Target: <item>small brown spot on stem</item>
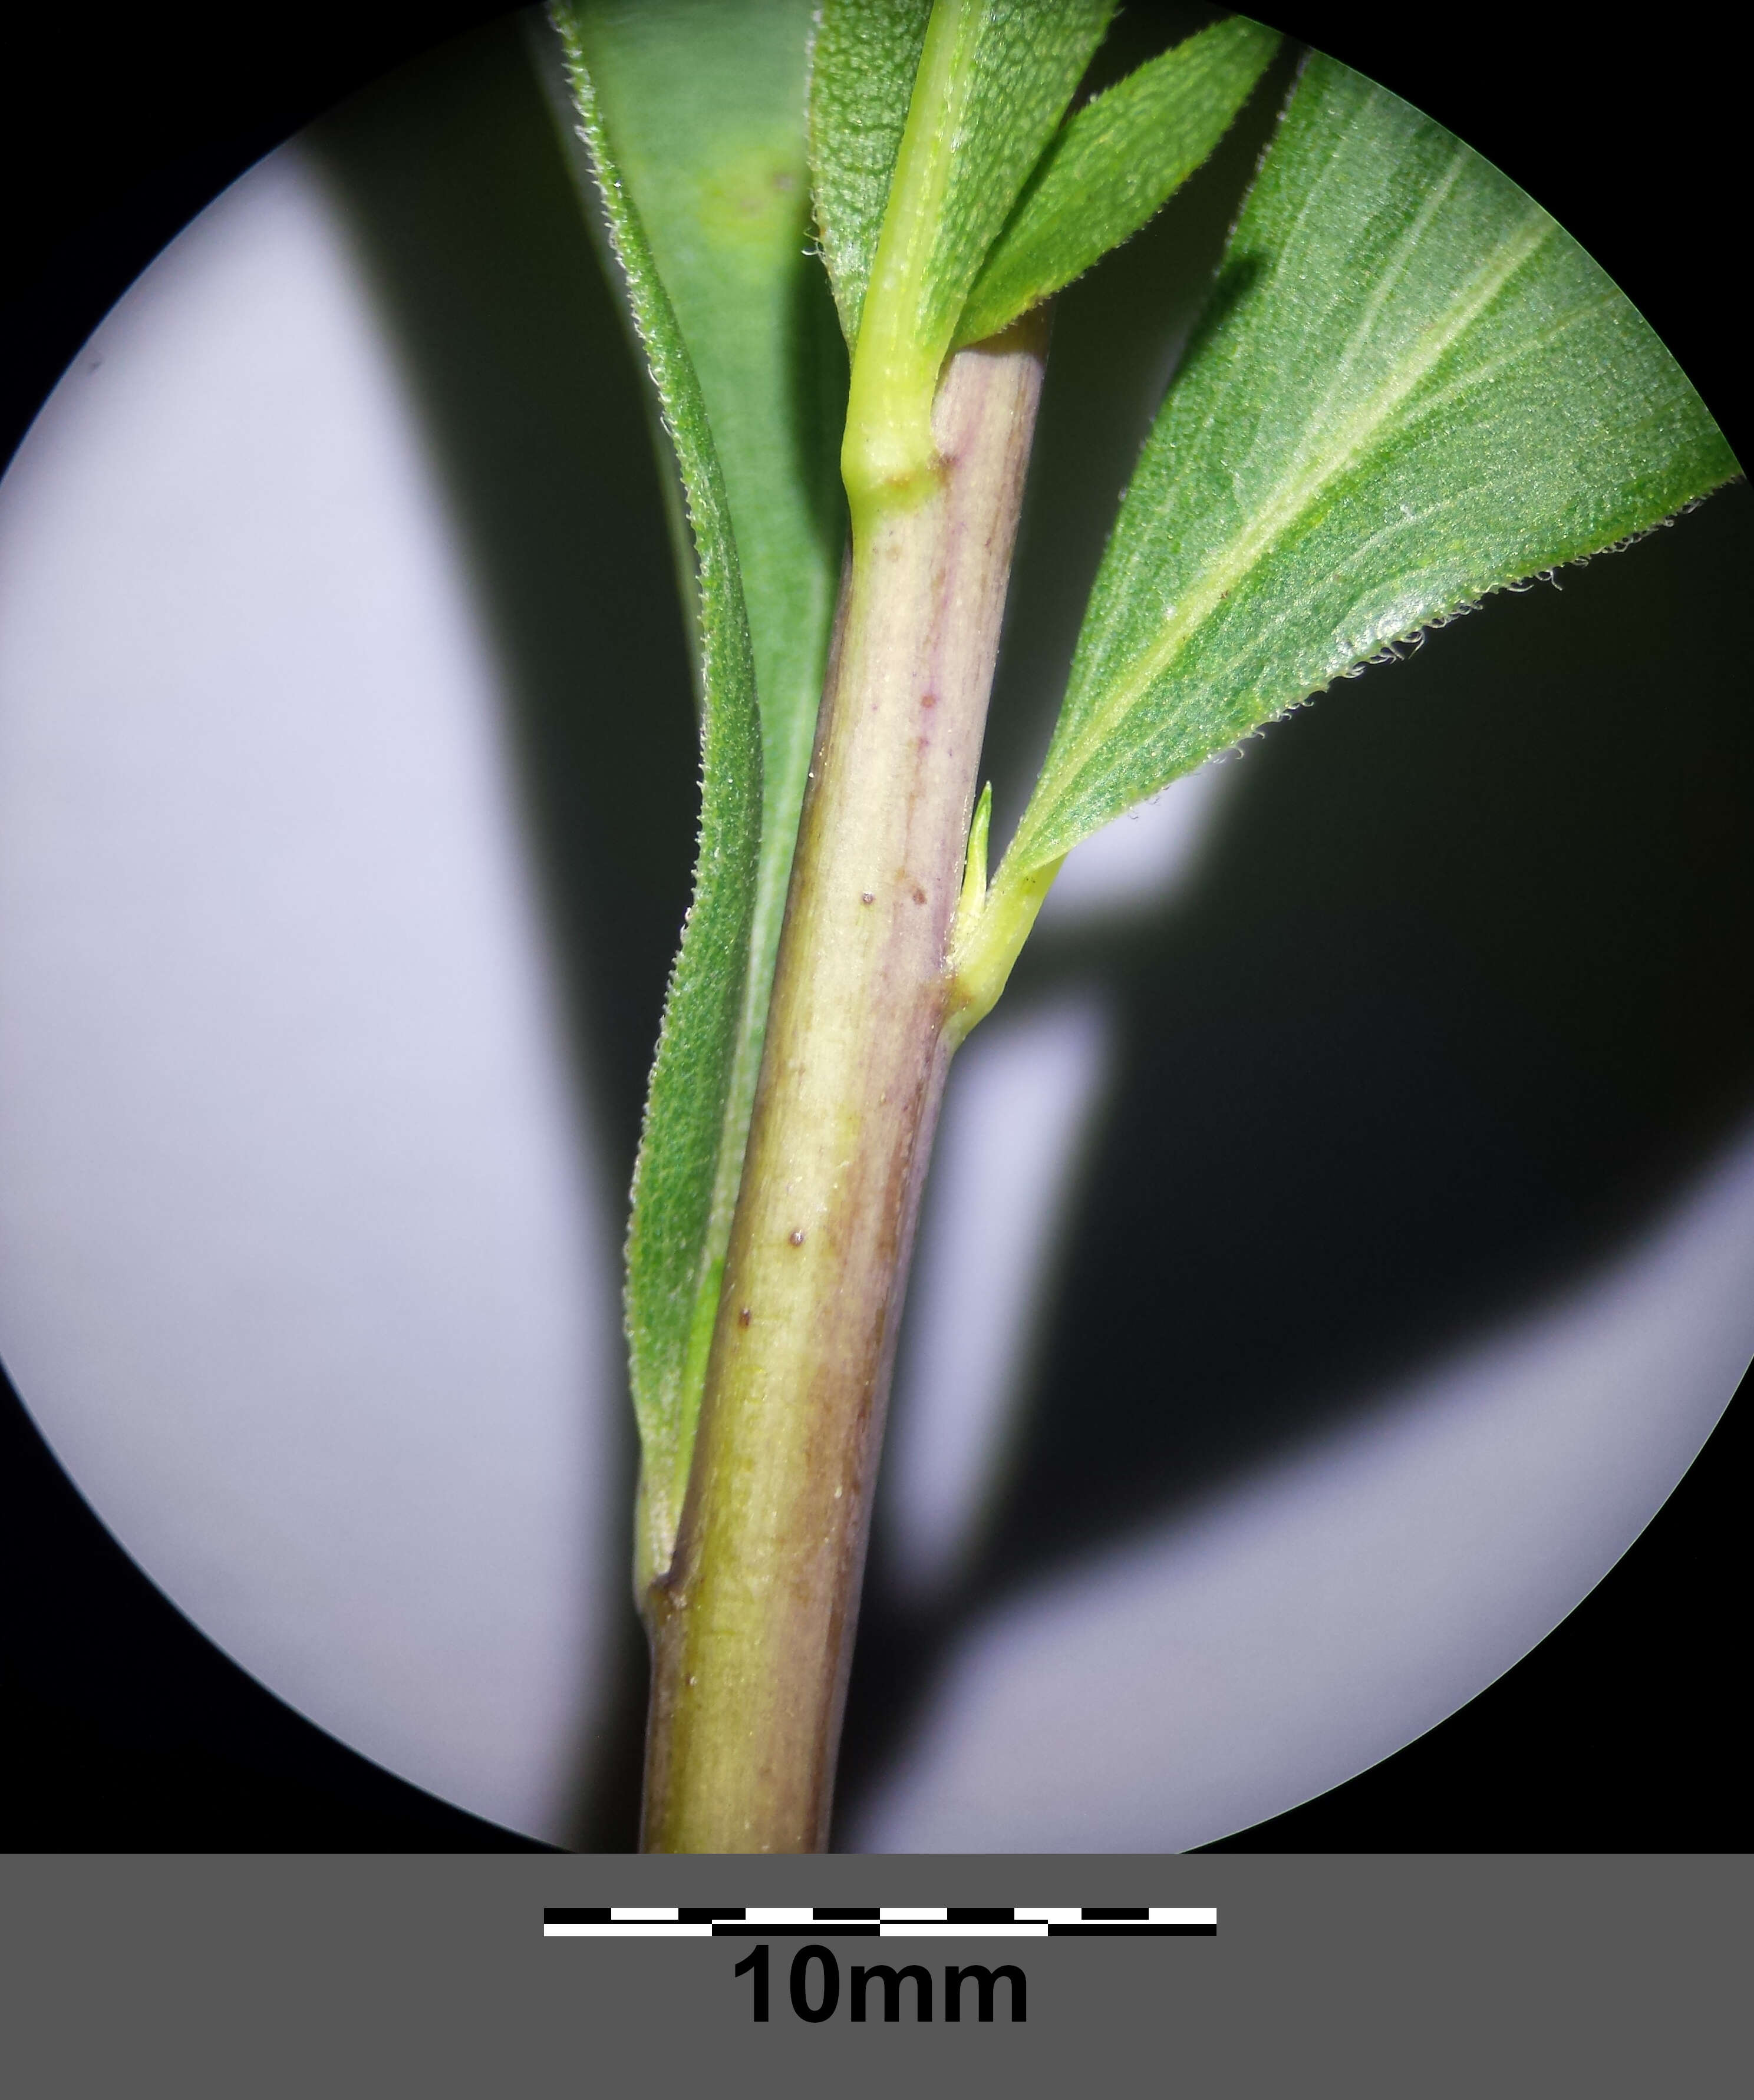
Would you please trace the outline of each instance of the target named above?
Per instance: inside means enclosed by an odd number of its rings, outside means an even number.
[[[913,902],[919,906],[924,906],[927,901],[926,894],[923,889],[916,886],[912,893]]]
[[[937,696],[934,693],[928,691],[921,696],[921,708],[929,709],[934,708],[938,704]]]
[[[866,906],[869,906],[874,902],[874,893],[868,890],[861,893],[861,903]]]
[[[740,1326],[746,1328],[750,1325],[752,1316],[752,1308],[748,1306],[744,1306],[740,1308],[738,1317]]]
[[[789,1235],[789,1243],[795,1247],[802,1246],[806,1235],[802,1229],[794,1229]]]

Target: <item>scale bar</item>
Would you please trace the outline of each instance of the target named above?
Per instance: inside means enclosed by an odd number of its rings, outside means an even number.
[[[1216,1936],[1217,1912],[1214,1908],[1134,1907],[793,1907],[789,1906],[689,1907],[550,1907],[544,1912],[544,1936],[563,1938],[789,1938],[823,1939],[850,1938],[1020,1939],[1051,1937],[1161,1937]]]

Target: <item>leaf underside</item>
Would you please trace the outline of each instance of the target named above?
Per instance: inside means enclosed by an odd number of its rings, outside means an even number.
[[[1655,333],[1592,259],[1517,186],[1429,118],[1336,62],[1318,55],[1307,65],[1228,246],[1206,319],[1147,440],[1100,567],[1051,749],[997,880],[1018,885],[1124,810],[1330,683],[1496,589],[1645,532],[1738,473],[1724,436]]]
[[[563,0],[552,15],[567,50],[629,307],[649,366],[683,496],[680,562],[696,652],[702,730],[701,822],[695,893],[667,997],[634,1185],[625,1300],[633,1392],[643,1452],[638,1551],[642,1585],[669,1564],[687,1481],[718,1284],[741,1167],[788,875],[814,730],[845,527],[834,467],[846,367],[821,273],[810,255],[803,108],[810,0]]]

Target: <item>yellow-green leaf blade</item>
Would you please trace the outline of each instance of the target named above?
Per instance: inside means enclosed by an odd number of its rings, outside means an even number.
[[[930,432],[930,406],[970,285],[1064,112],[1111,15],[1114,0],[936,0],[928,20],[859,315],[842,464],[858,531],[862,503],[926,485],[936,457]],[[854,99],[833,72],[850,47],[846,40],[818,37],[811,93],[826,113],[811,124],[824,249],[833,255],[841,242],[834,222],[836,164],[849,156],[828,117]],[[869,0],[837,0],[856,9]]]
[[[943,198],[930,239],[928,264],[918,285],[915,327],[940,360],[947,355],[970,289],[1058,126],[1113,13],[1115,0],[939,0],[939,11],[953,20],[945,33],[958,46],[955,62],[970,82],[966,98],[950,113],[941,144],[947,168]]]
[[[1213,151],[1241,108],[1279,46],[1278,34],[1242,16],[1234,16],[1200,32],[1149,62],[1087,104],[1067,121],[1038,165],[1003,233],[987,255],[957,328],[957,341],[964,345],[993,334],[1068,284],[1139,230]]]
[[[1524,192],[1437,124],[1332,60],[1309,64],[1229,245],[1209,317],[1162,410],[1126,496],[1088,610],[1064,708],[1040,778],[997,882],[1016,884],[1140,800],[1395,642],[1506,585],[1647,529],[1738,471],[1724,437],[1655,334],[1597,266]]]
[[[857,342],[866,292],[923,48],[932,0],[823,0],[811,51],[808,116],[810,157],[821,251],[849,348]]]

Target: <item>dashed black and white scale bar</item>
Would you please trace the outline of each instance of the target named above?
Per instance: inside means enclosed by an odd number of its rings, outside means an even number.
[[[544,1936],[585,1938],[970,1938],[1016,1939],[1063,1936],[1215,1936],[1216,1908],[1066,1907],[940,1907],[913,1908],[662,1907],[549,1908],[544,1911]]]

